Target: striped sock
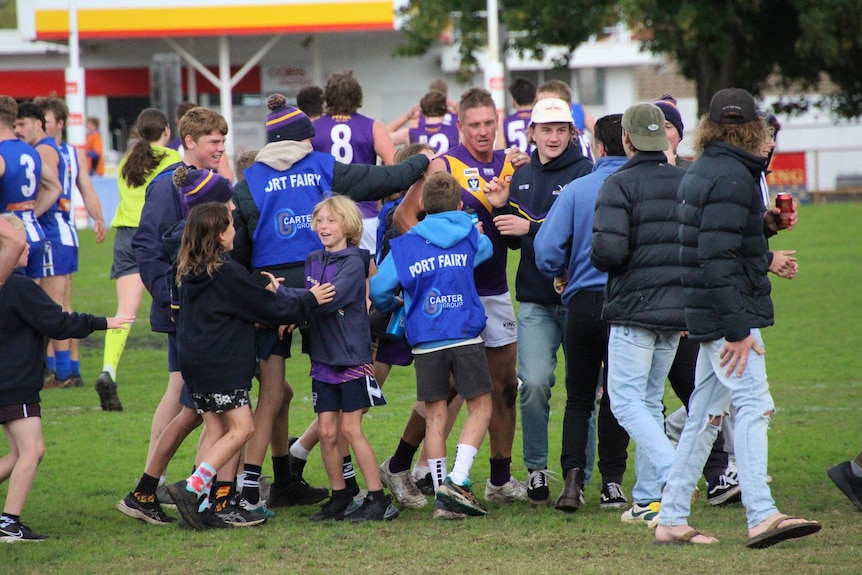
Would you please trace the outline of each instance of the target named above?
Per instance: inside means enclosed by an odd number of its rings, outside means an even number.
[[[431,473],[435,490],[441,486],[447,474],[447,457],[441,458],[428,458],[428,463],[431,470]]]

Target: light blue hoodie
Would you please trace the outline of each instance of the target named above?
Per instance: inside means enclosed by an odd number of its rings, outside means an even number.
[[[471,231],[473,224],[472,218],[468,213],[460,211],[449,211],[429,215],[406,233],[418,235],[439,248],[450,248],[465,238]],[[401,287],[393,256],[390,254],[381,262],[377,274],[370,279],[370,297],[375,307],[384,312],[393,311],[401,305],[396,295]],[[474,267],[492,256],[493,248],[490,239],[484,235],[479,234],[477,252],[474,259]],[[404,305],[410,310],[411,302],[409,294],[404,293]]]

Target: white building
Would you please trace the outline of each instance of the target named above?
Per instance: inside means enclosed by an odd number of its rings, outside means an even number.
[[[276,91],[291,97],[305,84],[323,84],[330,73],[351,68],[364,89],[363,113],[389,123],[409,109],[427,90],[428,82],[441,77],[449,82],[451,99],[468,87],[455,84],[455,48],[440,45],[421,58],[397,58],[391,54],[403,40],[393,12],[400,0],[256,0],[252,6],[240,0],[184,0],[181,6],[173,0],[18,0],[19,30],[0,33],[0,92],[23,100],[54,91],[64,95],[69,58],[69,5],[76,4],[81,66],[85,71],[86,115],[100,117],[105,144],[120,156],[126,132],[141,109],[150,105],[150,68],[155,54],[179,54],[182,59],[182,97],[220,110],[230,121],[229,150],[235,154],[264,144],[265,97]],[[577,99],[596,116],[623,111],[631,102],[654,99],[668,91],[678,99],[688,138],[693,134],[697,121],[693,84],[679,77],[662,57],[644,52],[624,27],[616,27],[578,47],[567,70],[552,69],[551,56],[545,62],[506,57],[507,78],[522,76],[539,83],[552,77],[567,81]],[[780,118],[783,126],[779,139],[780,152],[803,152],[808,190],[833,190],[838,174],[862,171],[862,129],[857,122],[842,121],[836,124],[823,114],[812,113],[800,118]],[[226,94],[232,105],[221,106]]]

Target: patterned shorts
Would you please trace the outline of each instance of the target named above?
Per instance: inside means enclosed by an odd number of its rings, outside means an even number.
[[[202,394],[192,393],[197,413],[202,414],[207,412],[214,413],[222,413],[245,406],[250,404],[249,394],[247,389],[239,389],[223,392]]]

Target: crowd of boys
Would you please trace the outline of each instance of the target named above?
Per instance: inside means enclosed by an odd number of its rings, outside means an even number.
[[[151,329],[168,334],[169,386],[159,409],[167,414],[157,462],[117,507],[124,514],[158,526],[173,522],[161,506],[176,502],[187,524],[199,528],[256,526],[276,514],[269,508],[325,502],[313,519],[385,520],[398,516],[379,486],[381,480],[402,507],[419,508],[434,496],[433,518],[455,519],[489,513],[473,490],[469,471],[488,433],[491,473],[483,488],[485,502],[549,504],[548,419],[558,348],[565,350],[566,400],[560,461],[564,486],[553,507],[568,514],[581,508],[598,446],[602,509],[629,507],[621,486],[629,437],[636,441],[634,499],[621,521],[652,526],[661,544],[709,544],[718,541],[687,525],[700,473],[707,475],[710,504],[742,501],[746,511],[749,547],[760,548],[818,532],[820,523],[778,513],[766,481],[766,427],[774,409],[768,388],[760,330],[774,323],[767,270],[787,278],[797,273],[795,259],[769,252],[766,238],[797,223],[780,219],[762,185],[775,140],[750,93],[732,88],[716,93],[694,136],[697,161],[685,163],[675,154],[684,127],[674,99],[668,95],[577,126],[586,115],[563,82],[552,81],[538,87],[518,78],[510,88],[518,110],[503,123],[489,92],[472,87],[455,104],[446,99],[446,85],[434,84],[415,109],[388,126],[359,114],[363,91],[351,72],[333,74],[324,89],[304,90],[297,109],[278,94],[268,99],[267,145],[235,170],[237,185],[215,174],[222,164],[228,127],[221,115],[201,107],[184,110],[178,126],[184,161],[170,166],[152,180],[133,241],[141,276],[152,296]],[[362,467],[370,492],[359,490],[347,440],[337,439],[331,425],[312,424],[298,439],[288,439],[287,424],[293,390],[283,375],[292,332],[273,326],[255,332],[260,395],[241,473],[235,457],[216,470],[200,459],[194,475],[158,493],[166,463],[203,414],[225,412],[224,395],[189,389],[183,380],[199,380],[177,344],[184,335],[175,295],[176,252],[165,239],[172,234],[177,242],[190,208],[197,203],[226,201],[234,211],[229,255],[259,283],[301,290],[323,282],[308,276],[308,263],[317,257],[329,266],[331,220],[321,220],[317,206],[332,195],[345,195],[360,203],[362,239],[338,244],[377,262],[366,291],[377,312],[402,318],[404,331],[388,330],[390,340],[406,342],[407,363],[415,362],[417,401],[395,452],[371,473]],[[101,240],[105,229],[83,165],[86,157],[61,143],[63,107],[49,99],[21,104],[0,96],[0,211],[14,213],[21,225],[0,220],[0,280],[5,281],[17,263],[57,302],[56,318],[72,317],[66,277],[77,270],[77,238],[70,222],[69,199],[73,185],[81,187]],[[363,409],[384,403],[369,357],[352,351],[327,349],[325,356],[358,358],[349,374],[365,378],[369,404],[329,393],[350,382],[341,363],[311,367],[315,383],[328,405],[359,405]],[[679,361],[680,395],[689,414],[675,448],[666,435],[662,399],[665,382]],[[0,401],[0,423],[9,430],[21,420],[37,418],[41,368],[36,388]],[[10,490],[0,523],[3,540],[43,540],[19,521],[24,499]],[[830,478],[862,510],[862,466],[858,458],[829,470]],[[308,485],[301,476],[311,449],[325,438],[324,454],[333,491]],[[38,333],[63,338],[126,324],[132,318],[87,318],[75,330],[36,324]],[[73,374],[67,342],[52,339],[55,377],[63,387]],[[526,483],[512,473],[512,455],[520,394]],[[444,443],[463,402],[468,410],[450,468]],[[339,309],[351,318],[345,342],[371,342],[371,323]],[[515,288],[517,320],[506,276],[508,249],[521,250]],[[717,435],[733,413],[735,466]],[[275,481],[265,496],[261,475],[266,448],[270,447]],[[421,144],[417,153],[395,164],[395,145]],[[205,427],[201,454],[219,437]],[[34,449],[29,445],[24,459],[32,482]],[[314,333],[299,322],[305,352]],[[380,211],[380,202],[396,192],[392,211]],[[3,481],[15,473],[12,459],[0,469]],[[204,523],[197,515],[197,504],[211,512]],[[341,476],[328,464],[341,457]],[[205,194],[214,181],[224,193]],[[186,182],[189,169],[201,184]]]

